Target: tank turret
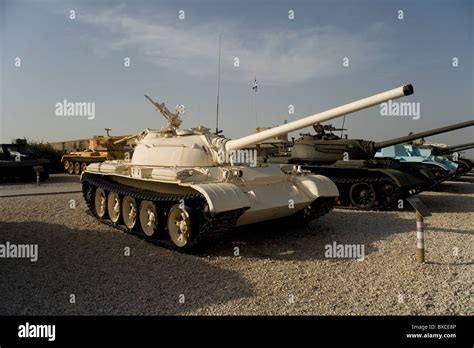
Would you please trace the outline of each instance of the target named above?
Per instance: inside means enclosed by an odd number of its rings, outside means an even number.
[[[281,218],[288,218],[305,221],[324,215],[331,210],[339,193],[336,185],[324,175],[314,175],[295,166],[290,172],[284,171],[279,165],[263,164],[258,167],[247,147],[271,138],[344,115],[413,93],[412,85],[407,85],[331,109],[287,124],[234,140],[230,140],[203,127],[186,130],[179,128],[183,108],[178,106],[174,115],[164,105],[147,98],[168,121],[168,126],[160,129],[148,129],[136,135],[136,147],[130,161],[108,161],[89,165],[81,177],[84,197],[89,210],[101,221],[129,231],[140,230],[145,238],[165,239],[165,245],[175,249],[186,251],[193,250],[205,240],[232,227]]]
[[[168,121],[168,126],[157,130],[148,129],[142,134],[138,136],[138,142],[132,158],[133,165],[177,166],[181,167],[196,166],[208,166],[238,163],[238,158],[246,156],[237,156],[236,151],[279,135],[288,133],[319,123],[323,122],[379,104],[385,101],[399,98],[413,93],[413,88],[410,84],[400,87],[356,101],[270,129],[233,140],[211,133],[209,129],[204,127],[195,128],[188,130],[180,130],[174,125],[182,123],[178,114],[171,114],[163,103],[159,104],[148,97],[147,98],[165,117]]]
[[[378,150],[397,144],[401,144],[421,138],[443,133],[467,127],[474,125],[474,121],[467,121],[435,129],[379,142],[370,141],[359,139],[348,139],[334,138],[333,133],[329,139],[324,135],[305,135],[296,141],[293,147],[291,157],[293,162],[302,162],[325,163],[343,160],[345,156],[352,160],[365,159],[372,159]]]

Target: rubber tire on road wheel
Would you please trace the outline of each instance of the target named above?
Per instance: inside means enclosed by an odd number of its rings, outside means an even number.
[[[109,192],[107,199],[107,209],[108,215],[111,221],[115,224],[119,223],[121,219],[122,215],[122,210],[121,212],[122,207],[121,202],[119,195],[115,192]],[[118,207],[118,212],[117,210]]]
[[[81,164],[79,162],[75,162],[74,165],[74,174],[79,175],[81,172]]]
[[[360,209],[364,210],[368,210],[375,206],[377,199],[377,194],[373,185],[365,183],[366,182],[358,182],[360,183],[353,184],[350,189],[349,193],[349,197],[352,205],[357,208]],[[366,189],[372,197],[371,200],[371,204],[369,205],[365,204],[365,205],[360,204],[357,200],[361,198],[360,194],[360,192],[358,198],[356,194],[357,192],[356,188],[360,188],[358,187],[366,187]]]
[[[155,236],[158,230],[159,224],[161,224],[161,216],[158,215],[158,212],[154,203],[150,201],[142,201],[140,205],[139,214],[139,218],[142,231],[147,237],[151,237]],[[154,222],[150,221],[150,218],[155,220]]]
[[[139,213],[138,212],[138,206],[135,199],[134,198],[129,196],[125,196],[122,200],[122,215],[123,221],[126,227],[130,230],[134,229],[136,225],[138,218]],[[135,215],[136,216],[131,216],[132,209],[136,210],[135,211],[134,213]]]
[[[101,188],[97,188],[94,195],[94,202],[95,212],[97,216],[101,219],[105,218],[107,214],[107,195],[105,191]]]
[[[194,212],[191,208],[186,206],[182,210],[181,205],[177,204],[171,207],[167,217],[168,219],[167,224],[169,237],[175,248],[178,250],[188,251],[195,248],[199,242],[200,227],[196,220],[197,220],[196,214]],[[176,223],[181,221],[185,224],[178,227]],[[185,226],[187,233],[180,232]]]

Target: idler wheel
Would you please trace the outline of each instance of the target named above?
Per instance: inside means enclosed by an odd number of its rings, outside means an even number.
[[[191,219],[190,215],[187,210],[180,207],[180,205],[175,205],[171,207],[168,216],[168,232],[172,242],[178,247],[182,248],[186,246],[190,240],[192,232]]]
[[[134,198],[129,196],[125,196],[123,199],[122,206],[122,210],[124,223],[127,228],[131,230],[135,227],[137,219],[138,211],[137,204]]]
[[[118,223],[120,221],[121,215],[121,203],[119,195],[115,192],[110,192],[107,199],[107,209],[110,220],[114,223]]]
[[[81,164],[79,162],[75,162],[74,165],[74,174],[79,175],[81,172]]]
[[[87,163],[83,162],[81,165],[81,173],[85,171],[87,167]]]
[[[94,201],[95,211],[98,217],[102,219],[105,218],[106,213],[107,211],[106,207],[107,197],[105,191],[101,188],[97,188],[95,192]]]
[[[64,169],[67,171],[70,165],[70,162],[67,160],[65,160],[63,164]]]
[[[373,207],[376,201],[376,193],[374,188],[372,185],[365,183],[357,183],[352,185],[350,189],[349,195],[352,205],[359,209],[369,209]]]
[[[140,213],[139,218],[141,227],[143,232],[146,236],[150,237],[154,236],[158,229],[158,222],[159,224],[157,210],[154,203],[150,201],[142,201],[140,205]]]

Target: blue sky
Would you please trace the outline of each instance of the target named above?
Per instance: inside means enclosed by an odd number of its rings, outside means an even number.
[[[163,126],[163,120],[142,96],[146,93],[171,107],[179,103],[186,105],[184,128],[202,124],[214,129],[215,122],[218,37],[222,34],[220,126],[226,136],[233,138],[253,132],[256,126],[253,81],[257,77],[259,87],[256,98],[258,125],[268,126],[290,121],[410,82],[415,85],[415,95],[399,101],[420,102],[421,116],[418,121],[407,117],[382,117],[376,107],[352,115],[345,120],[351,137],[381,140],[473,118],[473,1],[461,1],[230,1],[22,1],[0,0],[1,59],[2,69],[0,137],[2,142],[18,137],[49,141],[85,138],[102,133],[105,127],[113,128],[113,134],[127,134]],[[64,100],[96,102],[96,119],[55,116],[55,104]],[[464,129],[430,139],[453,144],[472,141],[474,129]],[[349,57],[350,67],[342,67],[342,57]],[[21,57],[22,67],[14,67],[15,57]],[[124,67],[124,57],[131,57],[131,67]],[[452,57],[459,57],[459,67],[452,67]],[[76,20],[69,19],[69,10],[76,10]],[[404,20],[397,19],[397,10],[404,10]],[[185,20],[178,20],[179,10],[185,10]],[[295,20],[288,20],[288,10],[294,10]],[[290,103],[295,106],[295,114],[287,114]],[[240,58],[240,67],[233,67],[234,57]],[[343,119],[332,122],[339,127]]]

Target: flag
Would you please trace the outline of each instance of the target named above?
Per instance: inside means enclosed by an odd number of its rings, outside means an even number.
[[[254,84],[252,88],[256,93],[257,91],[257,87],[258,89],[256,77],[254,77]]]

